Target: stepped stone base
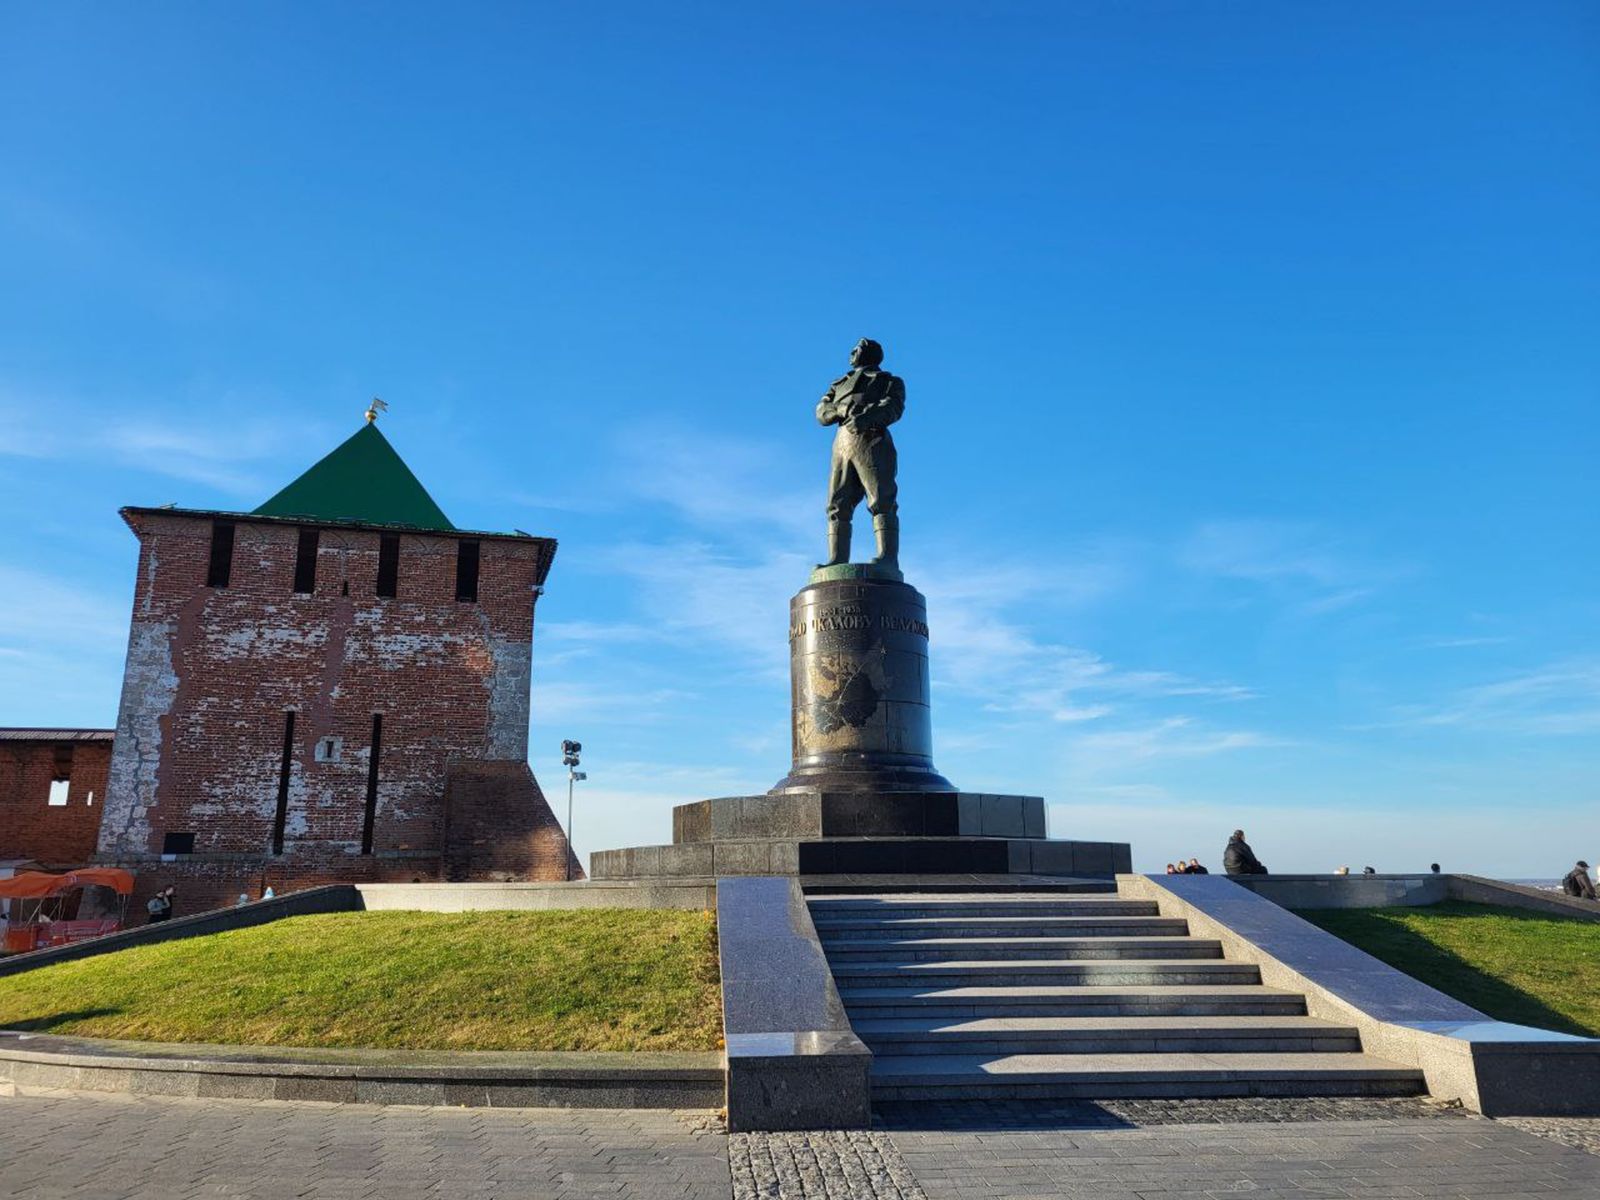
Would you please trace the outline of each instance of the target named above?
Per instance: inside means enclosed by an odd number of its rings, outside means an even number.
[[[734,840],[696,842],[601,851],[591,854],[591,877],[598,880],[701,876],[797,875],[931,875],[964,874],[1065,876],[1108,879],[1129,870],[1130,847],[1124,843],[1017,838],[956,837],[952,838],[866,838]]]
[[[953,791],[875,792],[813,790],[802,792],[708,799],[673,808],[673,841],[678,844],[730,840],[765,840],[879,837],[979,837],[1044,838],[1046,826],[1044,801],[1041,797],[969,793]]]
[[[1046,839],[1045,807],[1042,797],[955,792],[837,792],[819,791],[718,798],[677,806],[674,810],[674,844],[602,851],[592,854],[590,875],[596,880],[775,875],[928,875],[961,874],[1068,876],[1108,879],[1132,869],[1129,844]]]

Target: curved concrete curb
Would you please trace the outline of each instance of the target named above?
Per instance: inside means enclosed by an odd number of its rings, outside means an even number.
[[[724,1056],[719,1052],[484,1052],[343,1050],[179,1044],[69,1038],[0,1030],[0,1079],[22,1086],[193,1097],[329,1101],[350,1103],[482,1107],[714,1108],[722,1106],[725,1090]]]

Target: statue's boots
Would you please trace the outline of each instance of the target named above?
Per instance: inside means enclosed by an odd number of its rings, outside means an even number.
[[[831,521],[828,527],[828,557],[823,566],[830,566],[848,563],[850,554],[852,530],[850,521]]]
[[[874,529],[877,546],[877,553],[874,559],[875,564],[898,568],[899,529],[897,517],[886,515],[874,516]]]

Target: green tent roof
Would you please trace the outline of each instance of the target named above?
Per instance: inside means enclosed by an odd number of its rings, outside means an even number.
[[[456,529],[376,426],[370,422],[254,511],[255,515],[331,521],[352,521],[440,530]]]

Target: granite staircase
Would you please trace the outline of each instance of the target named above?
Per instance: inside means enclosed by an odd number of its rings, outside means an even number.
[[[1107,895],[1012,893],[817,895],[808,897],[810,912],[855,1032],[873,1052],[873,1101],[1022,1098],[1071,1099],[1162,1097],[1416,1095],[1424,1091],[1421,1072],[1364,1054],[1357,1029],[1308,1017],[1304,996],[1264,986],[1256,966],[1226,960],[1219,941],[1191,936],[1184,919],[1161,916],[1156,903]]]

